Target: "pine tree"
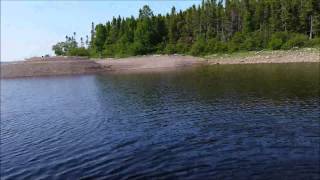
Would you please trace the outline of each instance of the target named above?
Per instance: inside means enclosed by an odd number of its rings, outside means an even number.
[[[104,44],[106,40],[106,29],[104,25],[102,24],[98,24],[95,29],[95,35],[94,44],[97,49],[97,50],[100,54],[100,56],[102,51],[104,48]]]
[[[170,12],[165,15],[160,15],[155,16],[149,6],[145,5],[139,11],[139,16],[136,18],[132,16],[125,18],[120,16],[114,17],[104,25],[100,24],[96,25],[92,22],[91,27],[91,37],[86,36],[85,46],[84,39],[80,37],[80,48],[76,40],[76,32],[71,36],[66,36],[64,42],[58,42],[53,48],[57,55],[87,55],[89,51],[91,56],[97,56],[97,52],[102,56],[121,56],[163,52],[168,53],[190,53],[195,55],[199,55],[207,53],[228,52],[232,52],[238,50],[256,50],[264,48],[279,49],[288,49],[296,46],[300,47],[305,45],[320,44],[317,39],[306,42],[311,39],[320,37],[320,5],[319,0],[227,0],[202,0],[201,4],[192,6],[185,10],[181,10],[177,12],[176,8],[172,7]]]
[[[88,49],[89,43],[89,39],[88,35],[86,35],[86,39],[85,44]]]
[[[84,44],[82,36],[80,39],[81,47],[84,47]]]
[[[93,46],[94,45],[93,41],[94,42],[95,33],[95,29],[94,22],[92,22],[91,27],[91,33],[90,46]]]
[[[177,22],[176,11],[175,7],[172,7],[170,16],[168,20],[169,21],[168,26],[169,31],[168,33],[169,39],[169,43],[173,44],[174,43],[176,42],[178,38],[177,31],[178,31],[177,26]]]

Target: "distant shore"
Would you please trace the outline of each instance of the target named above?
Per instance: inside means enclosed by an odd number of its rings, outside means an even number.
[[[271,51],[249,52],[230,54],[223,54],[207,56],[202,58],[182,55],[153,55],[141,56],[117,59],[116,58],[102,59],[91,59],[80,57],[58,57],[34,58],[29,60],[10,63],[1,63],[1,78],[31,77],[36,76],[66,75],[77,74],[111,73],[141,73],[146,72],[169,71],[206,65],[225,64],[253,64],[276,63],[288,63],[309,62],[320,63],[320,54],[318,50],[314,49],[301,49],[303,50],[287,51]]]

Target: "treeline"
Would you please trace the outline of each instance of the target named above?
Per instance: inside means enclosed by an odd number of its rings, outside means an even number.
[[[171,12],[165,15],[154,15],[151,9],[147,5],[139,10],[139,16],[136,18],[132,16],[127,18],[115,17],[110,21],[105,24],[92,25],[90,41],[87,35],[85,42],[82,37],[79,44],[75,39],[75,32],[72,37],[66,36],[66,41],[58,43],[52,47],[56,55],[74,55],[96,57],[118,57],[156,53],[167,54],[180,53],[184,54],[201,55],[216,53],[222,53],[249,50],[274,49],[290,49],[294,47],[302,47],[320,45],[320,0],[227,0],[223,1],[209,0],[204,0],[201,5],[196,6],[194,5],[186,10],[177,12],[173,6]]]

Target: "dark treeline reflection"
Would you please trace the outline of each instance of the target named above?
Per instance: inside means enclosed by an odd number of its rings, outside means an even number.
[[[97,76],[97,83],[106,90],[112,90],[118,93],[124,101],[134,98],[135,102],[144,102],[147,106],[148,102],[159,103],[167,103],[171,100],[175,100],[186,97],[205,102],[215,99],[226,99],[234,97],[250,100],[250,97],[253,96],[267,100],[275,101],[314,97],[319,95],[319,64],[309,63],[311,64],[280,64],[240,65],[223,65],[207,66],[191,70],[174,72],[138,74],[128,74],[122,75],[118,74]]]

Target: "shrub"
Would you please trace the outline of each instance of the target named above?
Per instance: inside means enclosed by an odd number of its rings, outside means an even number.
[[[256,31],[257,32],[250,33],[246,35],[246,39],[243,44],[242,46],[247,50],[260,50],[264,48],[266,48],[267,44],[267,40],[266,36],[264,32]]]
[[[178,42],[176,45],[176,48],[175,48],[178,53],[180,53],[184,54],[188,52],[189,51],[189,47],[187,43],[179,41]]]
[[[233,42],[231,42],[227,43],[227,45],[228,53],[232,53],[237,51],[240,50],[240,45]]]
[[[103,49],[102,56],[105,57],[113,57],[115,54],[115,50],[114,45],[106,45],[104,51]]]
[[[254,39],[250,37],[247,37],[245,41],[244,41],[242,45],[243,49],[248,50],[255,50],[256,48],[256,43]]]
[[[205,42],[204,38],[200,37],[192,46],[190,52],[191,54],[195,56],[202,55],[204,54],[206,46],[206,42]]]
[[[240,50],[244,50],[246,49],[244,45],[243,46],[244,41],[245,43],[246,37],[243,33],[239,32],[238,32],[234,34],[231,40],[228,44],[228,48],[229,52],[234,52]]]
[[[135,42],[131,44],[130,44],[129,48],[130,52],[130,54],[135,55],[142,55],[147,54],[154,51],[154,48],[147,46],[142,43],[138,41],[139,42]]]
[[[113,52],[115,57],[125,57],[129,56],[134,55],[134,50],[132,49],[130,44],[126,42],[121,41],[117,43],[116,44],[114,47],[114,52]]]
[[[224,42],[218,41],[217,40],[216,46],[215,50],[216,48],[216,52],[227,52],[228,50],[228,44]]]
[[[294,47],[301,47],[305,46],[306,43],[307,45],[308,38],[307,36],[302,34],[297,34],[295,33],[290,35],[290,39],[284,44],[283,43],[282,49],[290,49]]]
[[[283,43],[282,39],[276,38],[277,37],[272,37],[270,41],[269,42],[268,47],[273,50],[277,50],[280,49],[283,44]]]
[[[89,56],[94,58],[98,58],[99,56],[99,54],[95,48],[89,48],[88,53],[89,51]]]
[[[206,47],[205,52],[208,53],[215,53],[219,50],[217,50],[217,46],[218,42],[217,39],[213,38],[211,40],[210,38],[206,44]]]
[[[246,38],[244,34],[240,32],[236,32],[233,36],[231,40],[233,43],[238,44],[239,44],[243,43]]]
[[[312,39],[307,42],[307,46],[313,47],[317,47],[320,46],[320,38],[318,37],[313,39]]]
[[[281,39],[283,42],[287,42],[290,37],[290,34],[287,32],[276,32],[272,35],[271,39],[274,38]]]
[[[156,53],[161,54],[163,54],[165,50],[166,44],[163,42],[160,43],[155,46],[155,49]]]
[[[175,45],[173,44],[167,44],[167,45],[164,51],[165,51],[166,54],[173,54],[177,52],[176,49]]]
[[[288,41],[289,37],[289,33],[285,32],[275,32],[271,37],[270,42],[269,40],[268,46],[270,49],[275,50],[281,49],[284,43]]]
[[[220,41],[215,38],[214,38],[207,40],[205,52],[210,54],[214,53],[218,53],[227,52],[228,50],[228,44],[224,42]]]
[[[79,47],[81,48],[74,48],[69,50],[68,55],[71,56],[88,56],[90,55],[88,50],[83,47]]]

